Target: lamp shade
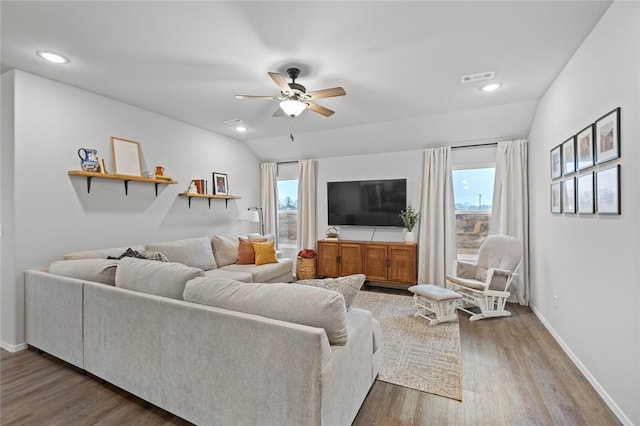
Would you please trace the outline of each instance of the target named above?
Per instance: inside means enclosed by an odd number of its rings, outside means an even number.
[[[255,222],[260,222],[260,219],[259,214],[257,210],[240,210],[238,214],[238,219],[242,221]]]
[[[280,107],[284,112],[286,114],[290,116],[298,116],[304,111],[307,106],[305,103],[295,100],[290,99],[280,102]]]

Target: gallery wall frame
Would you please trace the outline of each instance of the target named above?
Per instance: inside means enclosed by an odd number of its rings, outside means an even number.
[[[569,175],[576,172],[575,135],[570,138],[562,143],[562,172],[563,176]]]
[[[562,176],[562,147],[563,146],[559,145],[551,150],[550,155],[550,160],[551,178],[556,179]]]
[[[562,213],[561,192],[561,182],[556,182],[551,184],[550,189],[550,209],[551,213],[558,214]]]
[[[572,177],[563,181],[562,182],[562,213],[569,214],[576,214],[575,177]]]
[[[595,121],[595,141],[596,163],[600,164],[620,157],[620,106]]]
[[[592,172],[576,177],[576,196],[577,214],[595,214],[594,191],[594,173]]]
[[[595,171],[595,193],[596,211],[598,214],[621,215],[620,182],[620,164],[600,170]]]
[[[576,165],[578,171],[587,169],[591,167],[595,164],[594,157],[594,141],[595,125],[591,124],[576,134]]]

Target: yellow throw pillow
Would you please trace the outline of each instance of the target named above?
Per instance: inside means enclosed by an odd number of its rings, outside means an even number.
[[[277,260],[273,241],[261,243],[254,242],[252,243],[255,253],[255,265],[259,265],[271,263],[277,263]]]

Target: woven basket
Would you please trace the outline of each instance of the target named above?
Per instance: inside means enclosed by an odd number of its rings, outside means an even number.
[[[296,276],[296,280],[312,279],[316,277],[316,258],[303,258],[297,257]]]

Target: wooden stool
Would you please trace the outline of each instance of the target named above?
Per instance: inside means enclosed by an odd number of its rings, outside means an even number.
[[[428,320],[430,325],[457,320],[457,315],[456,310],[458,303],[462,298],[460,294],[448,289],[431,284],[421,284],[410,287],[408,290],[414,294],[414,306],[416,310],[415,316],[420,316]]]

